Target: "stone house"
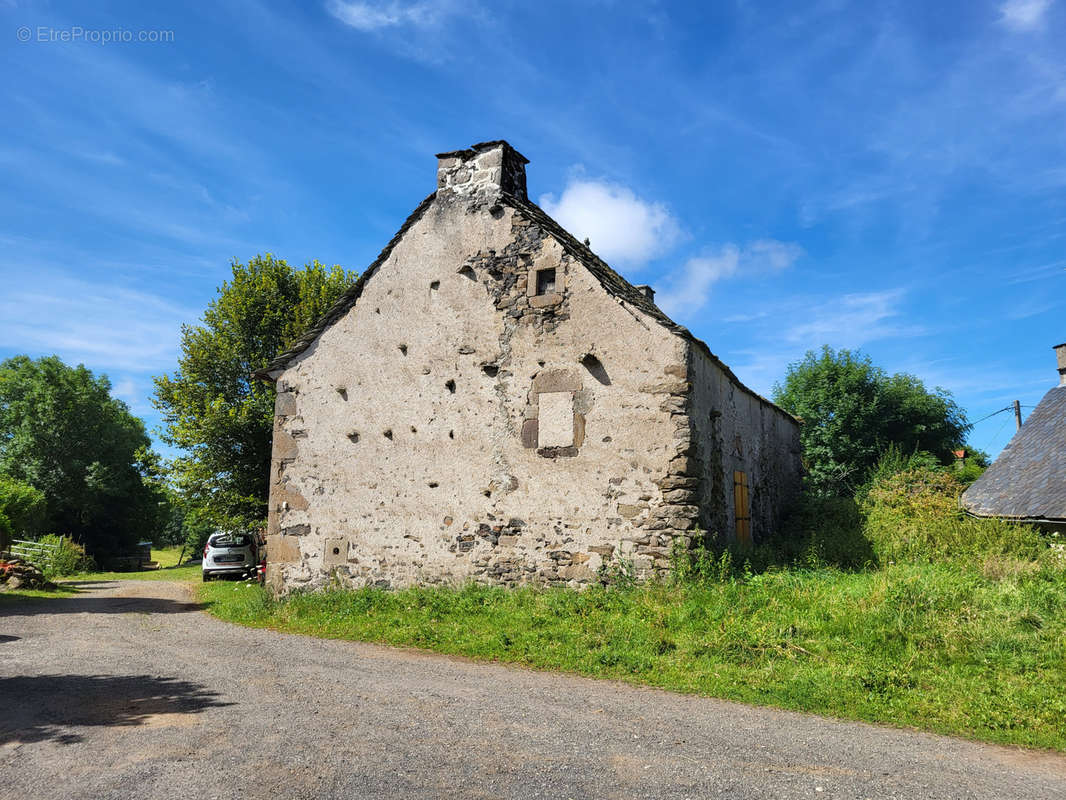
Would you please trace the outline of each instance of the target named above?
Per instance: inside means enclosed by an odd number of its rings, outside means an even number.
[[[1066,534],[1066,343],[1055,346],[1060,383],[1048,391],[996,460],[962,495],[959,502],[970,515],[981,517],[997,517],[1033,524],[1047,530]]]
[[[377,258],[322,320],[257,376],[277,384],[268,532],[268,582],[278,592],[338,579],[347,584],[392,586],[471,580],[512,585],[530,582],[584,584],[596,580],[600,566],[622,559],[643,576],[668,567],[675,541],[688,546],[699,530],[751,542],[772,529],[801,480],[798,420],[746,387],[699,341],[655,306],[651,288],[631,285],[527,198],[524,157],[503,140],[438,155],[437,190],[419,205]]]

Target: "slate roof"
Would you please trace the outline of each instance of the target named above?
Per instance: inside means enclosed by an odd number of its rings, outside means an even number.
[[[796,421],[794,416],[744,385],[728,367],[699,339],[686,328],[674,322],[642,292],[620,275],[538,206],[526,199],[504,192],[499,195],[500,202],[513,208],[538,225],[557,240],[567,253],[584,266],[617,301],[638,310],[675,334],[689,341],[711,359],[742,391],[791,420]],[[355,305],[366,283],[388,258],[392,251],[410,228],[429,208],[436,196],[435,191],[425,199],[406,220],[375,260],[341,296],[325,315],[313,325],[285,352],[280,355],[266,367],[252,374],[258,379],[271,380],[270,373],[287,367],[290,361],[310,347],[321,333],[342,317]]]
[[[1024,520],[1066,521],[1066,386],[1058,386],[1048,392],[993,464],[962,494],[961,503],[968,512],[977,516],[990,516]]]

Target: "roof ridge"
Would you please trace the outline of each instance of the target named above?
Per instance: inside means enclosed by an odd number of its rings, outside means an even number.
[[[571,255],[578,259],[600,282],[606,291],[630,304],[675,334],[687,340],[701,350],[743,391],[762,403],[795,421],[799,419],[772,401],[746,386],[726,364],[712,352],[705,342],[697,337],[687,328],[675,322],[642,292],[612,268],[589,248],[532,201],[504,192],[500,197],[517,209],[534,217],[537,222],[547,228]]]
[[[507,192],[500,192],[499,199],[519,211],[531,217],[553,235],[568,253],[582,263],[611,295],[629,304],[675,334],[685,339],[704,352],[727,376],[737,387],[760,402],[793,420],[799,419],[744,384],[727,365],[710,350],[709,346],[685,327],[676,323],[642,292],[617,272],[535,203]],[[333,306],[286,350],[264,367],[252,373],[255,378],[270,380],[270,373],[286,367],[289,361],[306,351],[322,333],[355,305],[366,283],[390,255],[392,251],[407,232],[422,216],[433,202],[438,193],[434,192],[425,198],[407,218],[376,258],[338,299]]]
[[[271,380],[269,373],[286,367],[289,361],[302,353],[311,346],[321,333],[347,313],[358,299],[367,281],[391,254],[393,250],[407,232],[422,216],[432,203],[436,196],[435,191],[424,199],[406,219],[397,232],[380,252],[376,259],[362,272],[356,280],[321,317],[284,351],[263,368],[253,372],[252,376],[259,379]]]

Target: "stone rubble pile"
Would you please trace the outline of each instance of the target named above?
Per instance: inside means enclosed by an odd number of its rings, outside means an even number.
[[[18,559],[12,560],[0,560],[0,591],[19,589],[52,589],[56,588],[55,584],[48,580],[38,567]]]

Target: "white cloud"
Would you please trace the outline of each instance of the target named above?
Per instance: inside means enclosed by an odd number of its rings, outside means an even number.
[[[925,331],[921,326],[904,323],[899,319],[901,302],[905,293],[904,289],[893,289],[879,292],[846,294],[803,311],[803,319],[785,328],[783,335],[784,340],[807,349],[815,349],[826,343],[833,347],[854,349],[872,340],[919,335]]]
[[[1051,0],[1008,0],[1000,8],[1000,21],[1007,26],[1015,30],[1025,31],[1034,29],[1042,25],[1045,15],[1051,4]]]
[[[358,30],[366,32],[406,25],[417,27],[427,27],[437,24],[448,12],[447,4],[438,2],[406,3],[396,2],[380,3],[340,0],[329,0],[326,5],[327,11],[338,20]]]
[[[685,317],[692,314],[704,306],[709,299],[712,287],[719,280],[737,275],[750,276],[776,273],[790,267],[804,252],[800,245],[769,239],[761,239],[749,243],[742,248],[732,243],[722,246],[718,252],[704,255],[690,259],[681,269],[667,278],[666,285],[657,298],[658,305],[669,314]]]
[[[609,182],[579,178],[569,182],[557,201],[552,193],[541,196],[539,204],[565,228],[580,239],[588,238],[593,251],[609,263],[637,267],[669,250],[681,236],[681,227],[663,204],[642,200],[630,188]]]
[[[57,354],[68,363],[84,363],[96,372],[169,370],[176,361],[181,324],[197,321],[198,313],[157,295],[125,288],[54,275],[40,278],[47,290],[13,288],[0,301],[0,317],[6,321],[0,329],[0,348],[35,355]],[[132,400],[129,385],[122,385],[122,399]]]

